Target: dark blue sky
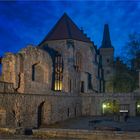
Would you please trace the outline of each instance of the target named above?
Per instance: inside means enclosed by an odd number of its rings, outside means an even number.
[[[27,44],[31,44],[35,45],[39,44],[61,16],[62,16],[65,11],[73,20],[79,27],[83,27],[85,31],[95,44],[99,47],[101,44],[104,24],[107,23],[109,24],[112,43],[115,48],[115,54],[120,55],[122,51],[124,46],[128,39],[128,34],[135,32],[139,32],[140,26],[140,1],[133,1],[135,0],[129,1],[93,1],[66,1],[61,1],[33,2],[14,1],[12,2],[0,2],[0,55],[2,55],[6,52],[17,52],[22,48],[26,47]]]

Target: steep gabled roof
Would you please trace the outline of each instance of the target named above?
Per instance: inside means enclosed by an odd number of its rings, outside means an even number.
[[[70,39],[78,40],[80,41],[87,42],[91,42],[89,38],[84,35],[83,33],[70,18],[65,12],[64,15],[60,18],[56,24],[52,29],[41,43],[41,44],[46,41],[55,40]]]
[[[112,44],[111,43],[109,29],[108,24],[105,24],[104,26],[104,30],[102,43],[101,48],[113,48]]]

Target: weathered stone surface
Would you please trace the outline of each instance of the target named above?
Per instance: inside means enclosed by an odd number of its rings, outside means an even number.
[[[0,96],[0,106],[2,111],[0,112],[1,118],[1,122],[0,126],[4,126],[15,127],[19,125],[19,126],[30,127],[37,127],[41,125],[46,126],[50,124],[79,116],[98,116],[102,115],[102,105],[103,101],[108,100],[114,100],[118,101],[120,105],[129,104],[129,115],[131,116],[135,116],[136,106],[137,99],[140,98],[140,94],[109,94],[82,94],[79,96],[58,92],[48,92],[50,93],[46,93],[46,95],[42,94],[33,94],[7,93],[1,93]]]

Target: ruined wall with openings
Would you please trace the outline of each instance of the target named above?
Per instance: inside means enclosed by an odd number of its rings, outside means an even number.
[[[47,125],[60,121],[66,120],[67,119],[76,117],[81,116],[81,99],[77,96],[70,96],[70,94],[66,93],[54,92],[56,93],[47,93],[46,92],[47,96],[43,94],[29,94],[9,93],[0,93],[0,127],[20,127],[18,126],[25,127],[38,127],[42,125],[47,127]]]
[[[15,91],[22,93],[26,93],[24,92],[31,93],[37,93],[46,91],[51,89],[52,75],[52,61],[49,55],[45,52],[32,46],[27,46],[29,47],[25,48],[18,53],[17,54],[7,53],[2,60],[2,65],[3,63],[2,70],[2,81],[5,82],[9,83],[13,83],[13,87]]]

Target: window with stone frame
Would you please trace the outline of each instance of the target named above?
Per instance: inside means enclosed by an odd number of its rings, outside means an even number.
[[[35,65],[36,64],[32,65],[32,81],[35,81]]]
[[[88,89],[92,89],[92,76],[89,72],[88,75]]]
[[[76,54],[75,67],[77,72],[79,72],[82,68],[82,56],[78,51]]]
[[[62,86],[63,74],[63,60],[61,55],[57,55],[55,58],[55,85],[54,90],[57,91],[61,91],[62,90]]]
[[[44,71],[41,65],[39,64],[41,63],[36,63],[32,65],[32,81],[39,82],[39,83],[43,83],[44,81]]]

